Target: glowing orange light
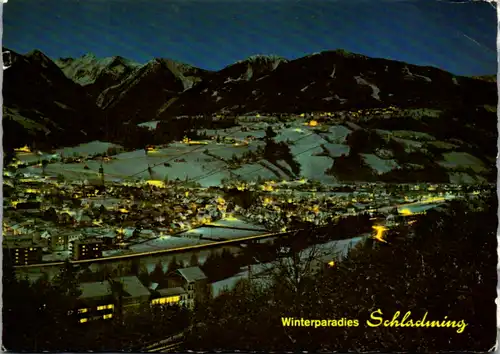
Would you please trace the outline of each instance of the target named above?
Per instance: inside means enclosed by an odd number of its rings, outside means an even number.
[[[375,236],[373,236],[373,238],[381,242],[387,243],[387,242],[384,238],[385,233],[388,229],[384,226],[380,225],[373,225],[372,228],[377,232]]]
[[[406,208],[401,210],[400,211],[399,213],[405,216],[408,216],[413,214],[413,213],[410,209]]]

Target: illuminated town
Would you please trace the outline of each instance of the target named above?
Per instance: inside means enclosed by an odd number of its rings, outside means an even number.
[[[258,2],[270,14],[298,7],[315,15],[293,15],[294,19],[332,22],[332,41],[315,46],[329,31],[302,36],[315,22],[280,37],[261,17],[248,33],[264,28],[258,35],[233,37],[233,29],[216,32],[201,23],[245,22],[241,14],[215,18],[233,6],[248,14],[253,6],[236,2],[148,2],[146,7],[129,1],[94,3],[67,1],[64,5],[48,0],[33,10],[17,3],[5,5],[6,43],[3,52],[3,312],[2,348],[11,352],[400,352],[489,352],[495,347],[497,195],[497,88],[495,75],[476,76],[483,54],[446,56],[446,40],[430,50],[427,38],[417,50],[430,56],[424,60],[408,49],[407,43],[418,43],[398,29],[399,58],[373,32],[363,54],[336,48],[361,27],[376,32],[370,23],[361,22],[344,34],[345,2],[285,3],[271,11],[275,2]],[[406,8],[380,23],[420,22],[422,2],[383,1],[383,5]],[[433,321],[463,321],[462,333],[453,327],[431,328]],[[252,54],[256,49],[280,48],[287,58],[272,54]],[[148,10],[151,18],[159,16],[153,27],[139,15]],[[372,16],[382,4],[363,3]],[[82,39],[88,26],[99,39]],[[472,39],[466,34],[450,38],[453,43]],[[28,28],[13,40],[19,22]],[[417,33],[436,30],[421,23]],[[408,313],[422,322],[409,326]],[[469,42],[455,51],[463,53],[472,47]],[[304,42],[302,50],[282,49]],[[218,40],[191,50],[213,36]],[[72,13],[82,15],[89,23],[82,24]],[[262,36],[275,43],[257,45]],[[63,21],[70,35],[57,29]],[[351,37],[356,44],[367,34]],[[374,42],[381,52],[368,51]],[[244,42],[247,49],[230,49]],[[424,5],[439,8],[442,2]],[[488,59],[496,66],[496,55]]]

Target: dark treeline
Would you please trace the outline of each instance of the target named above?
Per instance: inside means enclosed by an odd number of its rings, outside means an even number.
[[[256,281],[243,281],[234,289],[213,300],[209,306],[199,310],[195,321],[203,323],[191,331],[185,344],[185,349],[200,350],[234,350],[297,351],[302,350],[353,351],[397,351],[434,353],[444,351],[487,351],[495,344],[496,334],[495,304],[497,277],[496,271],[497,257],[496,250],[497,200],[489,200],[483,210],[474,210],[467,203],[454,202],[447,211],[431,211],[418,222],[414,231],[400,229],[388,235],[389,244],[376,243],[374,248],[366,245],[351,251],[347,260],[319,276],[302,278],[302,292],[289,286],[285,275],[278,273],[271,285],[267,287]],[[414,321],[420,319],[427,311],[429,320],[463,320],[468,324],[463,333],[457,333],[457,328],[433,328],[367,327],[366,322],[371,312],[381,308],[384,319],[390,320],[397,311],[401,311],[401,318],[409,310]],[[359,319],[359,327],[283,327],[281,317],[291,317],[309,319]]]
[[[154,130],[145,127],[141,127],[131,123],[126,123],[119,125],[114,125],[106,130],[104,139],[121,145],[126,148],[133,149],[143,148],[148,145],[152,145],[167,144],[173,141],[177,141],[181,140],[185,137],[194,138],[199,138],[197,130],[206,129],[223,130],[235,126],[236,122],[234,118],[227,118],[218,120],[214,120],[211,116],[203,116],[199,117],[185,117],[159,122]]]

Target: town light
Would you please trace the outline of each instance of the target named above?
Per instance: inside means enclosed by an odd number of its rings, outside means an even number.
[[[381,242],[387,243],[388,242],[384,239],[385,233],[388,229],[384,226],[380,225],[373,225],[372,228],[376,231],[376,235],[372,237]]]
[[[413,212],[409,209],[407,208],[405,208],[401,210],[400,209],[399,213],[405,216],[413,215]]]

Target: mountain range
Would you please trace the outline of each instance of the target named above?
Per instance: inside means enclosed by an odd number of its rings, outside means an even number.
[[[293,60],[275,56],[256,55],[228,66],[219,71],[209,71],[169,59],[157,58],[142,64],[120,57],[100,58],[87,54],[79,58],[63,58],[53,61],[37,49],[23,56],[4,47],[4,51],[10,51],[10,67],[4,71],[4,128],[7,133],[4,138],[4,147],[17,147],[34,141],[42,145],[59,146],[102,138],[113,127],[152,121],[172,122],[178,116],[217,115],[235,116],[249,114],[299,114],[305,112],[330,112],[375,109],[395,106],[402,110],[427,109],[447,112],[437,121],[410,122],[406,130],[440,130],[441,135],[457,138],[452,131],[457,131],[461,140],[467,135],[468,143],[479,147],[480,152],[496,153],[496,120],[497,86],[494,77],[469,77],[459,76],[434,67],[419,66],[397,61],[369,57],[340,50],[324,51]],[[380,128],[380,123],[365,119],[366,130]],[[391,119],[393,123],[403,129],[406,121]]]

